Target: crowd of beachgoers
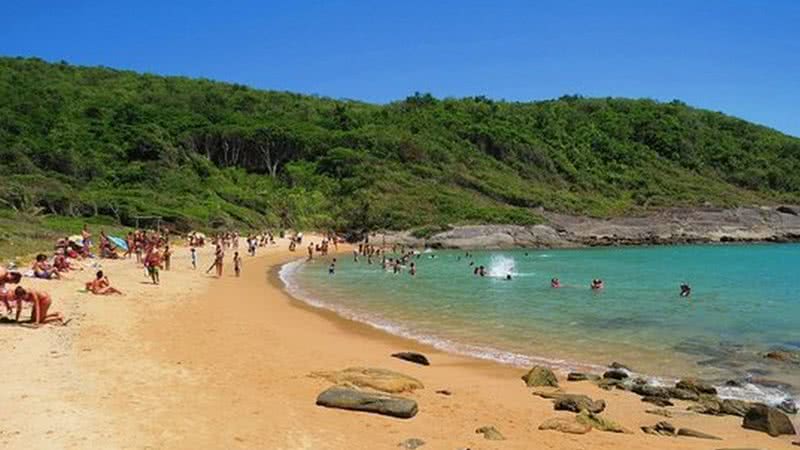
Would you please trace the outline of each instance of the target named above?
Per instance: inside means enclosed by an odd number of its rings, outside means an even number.
[[[18,267],[14,262],[0,268],[0,301],[5,307],[2,321],[11,322],[30,327],[37,327],[44,324],[56,324],[65,325],[70,321],[60,313],[52,311],[54,300],[46,289],[34,289],[26,286],[26,279],[48,280],[54,282],[81,276],[88,278],[84,285],[86,294],[99,295],[125,295],[121,290],[113,286],[109,274],[102,270],[101,260],[129,260],[143,269],[143,276],[154,285],[161,284],[161,271],[170,271],[175,248],[170,239],[175,236],[168,231],[156,230],[135,230],[122,237],[111,236],[102,230],[95,237],[88,226],[84,226],[79,234],[58,239],[50,252],[37,254],[29,267]],[[197,270],[198,264],[197,249],[210,243],[215,246],[214,259],[205,273],[214,272],[217,277],[223,276],[226,251],[231,250],[234,273],[237,277],[241,275],[243,264],[239,249],[239,242],[244,238],[249,256],[255,256],[258,248],[276,244],[274,234],[270,231],[249,234],[243,237],[236,231],[218,233],[210,238],[199,232],[191,232],[183,237],[188,246],[192,268]],[[30,309],[29,319],[21,320],[25,309]],[[293,244],[299,241],[295,235],[291,240]]]

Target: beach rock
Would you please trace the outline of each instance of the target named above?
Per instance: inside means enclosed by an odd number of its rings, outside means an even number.
[[[425,355],[419,353],[411,352],[400,352],[390,355],[393,357],[421,365],[428,366],[430,365],[429,361]]]
[[[361,388],[367,388],[388,393],[398,393],[411,392],[417,389],[422,389],[424,386],[419,380],[400,373],[384,369],[356,367],[352,367],[341,371],[319,372],[315,372],[310,375],[313,377],[325,379],[334,384],[348,386],[355,386]]]
[[[798,407],[796,403],[791,399],[786,399],[776,406],[778,409],[788,414],[796,414],[798,411]]]
[[[529,372],[523,375],[522,379],[528,387],[546,386],[555,387],[559,386],[555,374],[548,368],[540,366],[534,366]]]
[[[645,410],[645,413],[662,416],[663,417],[671,418],[673,416],[671,412],[670,411],[665,409],[660,408],[658,409],[651,409]]]
[[[545,387],[541,387],[532,390],[532,394],[535,396],[538,396],[545,399],[550,399],[552,400],[557,399],[566,394],[564,391],[558,388]]]
[[[787,206],[783,205],[785,206],[778,206],[776,209],[777,212],[790,215],[797,216],[800,214],[797,209]]]
[[[483,434],[484,438],[488,440],[505,440],[505,437],[493,426],[484,426],[475,430],[475,434]]]
[[[424,445],[425,445],[425,441],[421,439],[415,438],[409,438],[398,444],[398,447],[409,450],[414,450]]]
[[[644,433],[648,434],[666,436],[674,437],[676,434],[676,428],[670,423],[665,421],[661,421],[653,426],[642,426],[641,429]]]
[[[752,403],[740,400],[734,399],[723,399],[720,404],[721,408],[721,413],[725,415],[730,415],[742,417],[745,417],[749,410],[753,405]]]
[[[609,379],[622,380],[628,378],[629,376],[628,372],[622,369],[614,369],[607,371],[603,374],[603,378]]]
[[[600,379],[600,377],[596,375],[578,372],[570,372],[567,377],[567,381],[588,381],[586,380],[596,381]]]
[[[651,403],[657,406],[661,407],[674,406],[672,402],[665,398],[661,397],[656,397],[646,396],[641,398],[641,401],[644,402]]]
[[[578,413],[585,410],[594,413],[601,413],[606,407],[605,401],[601,400],[594,401],[588,396],[576,394],[563,394],[554,400],[554,410],[563,410]]]
[[[690,378],[686,378],[688,379],[683,379],[676,383],[675,387],[679,389],[683,389],[688,390],[694,392],[698,394],[707,394],[716,395],[717,391],[714,387],[709,384],[703,382],[696,379]]]
[[[768,352],[763,357],[774,361],[785,362],[800,362],[800,352],[796,352],[787,350],[776,350]]]
[[[621,363],[615,361],[611,363],[608,367],[612,369],[619,369],[627,371],[631,371],[631,369],[627,366]]]
[[[592,427],[587,424],[578,422],[575,418],[563,418],[560,417],[548,419],[541,424],[538,429],[541,430],[548,430],[557,431],[570,434],[585,434],[591,431]]]
[[[582,410],[576,417],[576,420],[580,423],[586,424],[595,429],[607,432],[631,434],[633,432],[611,420],[586,410]]]
[[[687,428],[682,428],[677,431],[678,436],[690,437],[703,439],[716,440],[723,440],[716,436],[705,433],[695,430]]]
[[[631,389],[631,391],[641,396],[651,397],[655,397],[670,398],[670,394],[667,388],[646,384],[634,384]]]
[[[614,379],[610,378],[603,378],[597,381],[597,386],[602,389],[607,390],[611,390],[618,387],[622,388],[624,386],[621,380]]]
[[[753,404],[743,419],[743,428],[765,432],[774,437],[785,434],[792,435],[796,433],[794,426],[788,416],[775,408],[762,404]]]
[[[400,418],[412,418],[418,413],[418,406],[415,400],[383,394],[367,392],[345,387],[335,386],[324,391],[317,397],[316,404],[320,406],[373,413]]]
[[[452,394],[452,392],[448,390],[444,389],[440,390],[436,390],[435,393],[446,396],[451,396]]]
[[[689,401],[697,401],[700,395],[693,391],[674,387],[672,388],[668,388],[668,393],[670,398]]]
[[[707,395],[700,395],[695,403],[687,408],[689,410],[700,414],[711,415],[722,415],[722,403],[720,399],[715,396]]]

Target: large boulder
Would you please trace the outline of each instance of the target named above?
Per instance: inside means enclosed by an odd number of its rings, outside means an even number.
[[[668,389],[669,397],[675,399],[691,401],[697,401],[699,398],[699,394],[693,391],[673,387]]]
[[[554,410],[563,410],[578,413],[585,410],[594,413],[601,413],[606,407],[605,401],[601,400],[594,401],[588,396],[576,394],[564,394],[554,400]]]
[[[399,393],[410,392],[424,387],[422,383],[418,380],[409,376],[396,372],[384,369],[356,367],[352,367],[341,371],[315,372],[311,374],[312,377],[323,378],[337,385],[354,386],[361,388],[367,388],[388,393]]]
[[[762,404],[753,404],[743,419],[743,428],[765,432],[772,436],[787,435],[794,435],[796,432],[794,427],[787,415],[775,408]]]
[[[718,397],[711,395],[700,395],[694,404],[688,407],[688,410],[701,414],[710,415],[723,415],[722,401]]]
[[[641,396],[654,397],[670,398],[670,394],[668,389],[663,387],[646,384],[633,384],[631,390],[633,392]]]
[[[716,395],[718,390],[709,384],[693,378],[687,378],[683,379],[676,383],[675,387],[679,389],[683,389],[687,390],[692,391],[698,394],[705,394]]]
[[[558,381],[553,371],[548,368],[541,366],[534,366],[524,375],[521,377],[528,387],[536,387],[541,386],[558,387]]]
[[[580,423],[588,425],[597,430],[609,432],[631,434],[632,432],[615,422],[599,415],[583,409],[576,417],[576,420]]]
[[[570,434],[585,434],[591,431],[592,427],[587,424],[579,422],[574,418],[565,418],[560,417],[548,419],[541,424],[538,429],[541,430],[548,430],[557,431]]]
[[[426,356],[422,354],[414,352],[399,352],[391,355],[393,357],[414,363],[426,366],[430,366],[430,363]]]
[[[612,369],[607,371],[603,374],[603,378],[609,379],[621,380],[629,378],[629,374],[626,370],[622,369]]]
[[[723,399],[720,404],[721,413],[725,415],[732,415],[741,417],[745,417],[749,410],[753,405],[752,403],[741,400],[733,399]]]
[[[316,404],[325,407],[367,412],[401,418],[412,418],[418,413],[418,407],[416,401],[409,399],[377,393],[362,391],[346,387],[334,386],[324,391],[317,397]]]

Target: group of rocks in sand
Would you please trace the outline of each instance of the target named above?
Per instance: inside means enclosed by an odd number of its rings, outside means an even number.
[[[630,369],[620,363],[612,363],[603,375],[572,372],[566,378],[568,383],[591,382],[606,390],[621,389],[641,396],[642,401],[652,403],[655,407],[645,412],[667,418],[682,414],[732,415],[742,417],[744,428],[764,432],[772,436],[795,435],[796,431],[786,412],[793,414],[797,412],[793,405],[784,405],[785,412],[774,406],[719,397],[715,388],[708,383],[689,378],[680,380],[673,386],[653,385],[643,378],[633,377]],[[320,393],[316,402],[320,406],[375,413],[405,419],[414,417],[419,409],[417,401],[397,395],[424,388],[422,382],[406,375],[385,369],[354,367],[339,371],[315,372],[311,376],[329,381],[334,385]],[[573,412],[574,416],[559,416],[548,419],[539,425],[539,429],[572,434],[586,434],[593,430],[630,434],[635,432],[601,414],[607,408],[604,400],[595,400],[586,395],[567,393],[551,369],[541,366],[534,366],[521,377],[535,396],[552,400],[554,410]],[[720,437],[689,428],[677,428],[664,419],[640,428],[642,433],[659,436],[720,440]],[[430,365],[429,361],[422,353],[402,352],[391,356],[422,365]],[[475,430],[487,439],[502,440],[506,438],[494,426],[488,425]],[[425,444],[421,439],[411,438],[400,443],[400,447],[412,449]],[[689,406],[683,411],[674,407],[674,400],[689,402]],[[450,395],[448,390],[438,390],[437,394]]]

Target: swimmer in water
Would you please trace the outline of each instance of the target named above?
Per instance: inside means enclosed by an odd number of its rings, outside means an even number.
[[[594,290],[602,290],[604,287],[604,282],[600,279],[593,279],[591,285],[591,289]]]
[[[561,286],[560,280],[557,278],[552,278],[551,281],[551,288],[560,288]]]
[[[685,282],[681,284],[680,289],[680,297],[689,297],[691,294],[691,287]]]
[[[509,281],[512,280],[512,276],[509,272],[509,274],[507,274],[505,279]]]

